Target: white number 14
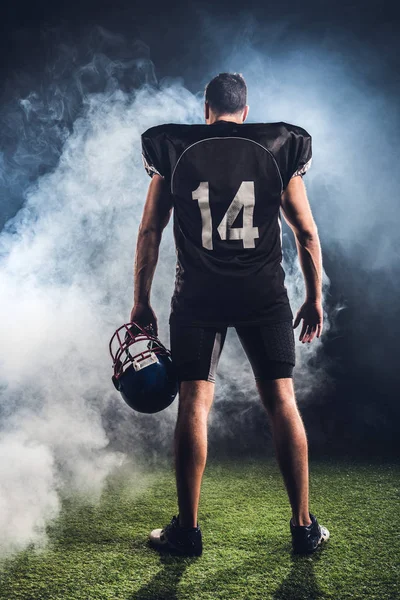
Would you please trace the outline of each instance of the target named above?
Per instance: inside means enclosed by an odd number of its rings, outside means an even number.
[[[243,248],[255,248],[254,239],[259,237],[258,227],[253,227],[253,215],[255,200],[254,181],[243,181],[220,223],[217,228],[217,230],[222,240],[234,240],[243,239]],[[197,189],[192,192],[192,198],[198,201],[201,214],[202,224],[202,243],[203,247],[213,250],[212,237],[212,221],[209,200],[209,187],[208,182],[201,182]],[[243,207],[243,227],[231,227],[234,221]]]

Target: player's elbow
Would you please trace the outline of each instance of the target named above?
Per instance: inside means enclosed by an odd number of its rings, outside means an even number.
[[[297,229],[295,233],[297,239],[301,245],[306,245],[311,244],[319,239],[318,229],[315,223],[311,226],[306,228]]]
[[[139,226],[138,235],[144,237],[157,237],[161,236],[163,228],[161,223],[157,222],[154,222],[150,223],[145,223],[147,224],[141,223]]]

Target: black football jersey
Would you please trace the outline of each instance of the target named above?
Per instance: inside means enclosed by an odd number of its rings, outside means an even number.
[[[283,122],[269,123],[238,123],[222,120],[211,124],[163,124],[149,128],[141,136],[144,167],[150,176],[158,173],[168,182],[173,202],[173,227],[177,259],[174,292],[171,301],[171,314],[182,323],[207,326],[229,326],[267,323],[294,319],[284,282],[285,275],[282,265],[282,232],[280,210],[281,195],[292,176],[303,176],[312,162],[311,137],[303,128]]]

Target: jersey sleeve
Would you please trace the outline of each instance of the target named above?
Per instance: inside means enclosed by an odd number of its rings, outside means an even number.
[[[284,146],[283,161],[281,160],[282,167],[281,172],[284,189],[287,186],[291,178],[297,176],[303,176],[310,168],[312,161],[312,137],[306,130],[298,126],[286,124],[286,140]]]
[[[311,165],[312,159],[312,140],[310,135],[306,130],[302,130],[302,132],[297,132],[293,134],[293,139],[292,143],[293,147],[293,159],[290,165],[290,172],[292,172],[290,178],[297,176],[302,176],[307,172]]]
[[[148,176],[153,177],[155,173],[161,175],[164,179],[169,180],[169,168],[163,133],[159,126],[146,130],[141,136],[142,154],[143,164]]]

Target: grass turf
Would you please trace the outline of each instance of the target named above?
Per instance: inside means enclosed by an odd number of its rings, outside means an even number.
[[[174,475],[171,464],[138,476],[124,469],[110,477],[100,503],[95,506],[72,497],[64,497],[61,516],[48,528],[49,544],[39,555],[32,547],[2,562],[0,570],[0,598],[10,600],[98,600],[119,599],[130,600],[153,599],[228,600],[273,599],[395,600],[400,598],[399,579],[399,538],[397,522],[398,508],[399,467],[395,464],[373,464],[337,461],[310,461],[310,509],[331,532],[331,539],[312,556],[292,556],[289,523],[291,514],[285,489],[276,461],[272,457],[264,461],[255,460],[208,462],[203,480],[199,514],[203,535],[203,556],[195,558],[161,555],[146,544],[150,529],[164,526],[177,511]]]

